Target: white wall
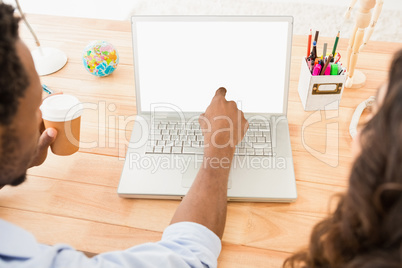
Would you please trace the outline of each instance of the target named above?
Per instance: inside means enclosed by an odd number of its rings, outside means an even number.
[[[145,5],[148,0],[68,0],[64,1],[58,0],[20,0],[20,3],[24,12],[29,13],[79,17],[98,18],[120,20],[127,19],[133,10],[135,13],[135,8]],[[312,4],[339,6],[341,8],[346,8],[351,0],[281,0],[261,0],[261,2],[275,2],[279,3],[290,2]],[[384,0],[384,9],[395,10],[402,10],[402,0]],[[224,1],[218,0],[187,0],[186,2],[190,4],[197,2],[202,2],[204,6],[207,4],[219,6]],[[232,0],[233,5],[237,5],[241,4],[246,14],[247,12],[247,0]],[[159,2],[165,6],[169,5],[173,6],[178,2],[173,0],[160,0]],[[3,0],[7,3],[14,3],[14,0]],[[174,8],[178,9],[181,7],[176,7]]]
[[[98,18],[118,20],[122,20],[126,19],[128,12],[131,10],[133,1],[121,0],[68,0],[64,1],[58,0],[19,0],[23,12],[27,13],[40,14],[53,15],[77,17],[92,18]],[[3,0],[4,3],[15,4],[14,0]]]
[[[334,37],[340,29],[342,38],[347,38],[351,35],[358,5],[354,9],[350,20],[344,21],[343,16],[351,0],[19,0],[25,13],[47,14],[52,15],[120,20],[127,20],[132,14],[173,15],[289,15],[294,16],[294,25],[293,32],[297,35],[306,35],[309,29],[320,30],[320,36]],[[395,42],[402,42],[402,0],[385,0],[383,10],[371,40],[375,40]],[[3,0],[12,4],[15,0]]]
[[[288,2],[316,4],[322,4],[338,6],[342,7],[346,7],[350,4],[352,0],[270,0],[268,1],[277,2]],[[384,2],[383,8],[391,10],[392,9],[402,10],[402,1],[400,0],[383,0]]]

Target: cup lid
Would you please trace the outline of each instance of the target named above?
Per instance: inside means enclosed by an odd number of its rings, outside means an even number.
[[[45,99],[40,107],[42,114],[42,118],[48,121],[57,122],[63,122],[72,120],[77,118],[82,115],[83,110],[83,106],[81,102],[74,96],[66,94],[59,94],[57,95],[51,96]]]

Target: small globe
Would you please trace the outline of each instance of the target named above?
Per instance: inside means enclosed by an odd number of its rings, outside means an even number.
[[[100,77],[104,77],[110,75],[116,69],[119,62],[119,56],[117,51],[113,45],[106,41],[98,40],[90,43],[86,46],[83,52],[83,63],[88,72],[96,76]]]

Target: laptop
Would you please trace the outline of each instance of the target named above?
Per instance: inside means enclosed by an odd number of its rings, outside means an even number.
[[[129,198],[168,199],[180,199],[184,197],[191,186],[201,165],[203,156],[203,136],[198,123],[198,116],[205,111],[219,87],[225,87],[227,91],[226,99],[235,101],[249,122],[249,128],[242,142],[237,146],[229,177],[228,201],[275,202],[291,202],[296,200],[297,194],[287,116],[293,17],[253,16],[132,16],[132,30],[137,116],[134,124],[118,189],[119,196]]]

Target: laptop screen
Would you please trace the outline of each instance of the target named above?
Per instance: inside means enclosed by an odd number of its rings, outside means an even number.
[[[227,100],[235,100],[244,113],[284,113],[284,102],[287,98],[288,60],[290,56],[289,46],[291,41],[289,31],[291,26],[288,20],[277,21],[257,20],[204,20],[200,21],[192,20],[140,20],[133,18],[133,33],[135,54],[136,84],[140,99],[140,108],[142,112],[151,111],[156,103],[168,103],[184,112],[204,112],[218,88],[224,86],[227,90]],[[158,107],[158,111],[165,109]],[[171,108],[166,107],[167,112]]]

